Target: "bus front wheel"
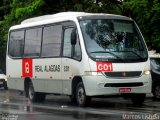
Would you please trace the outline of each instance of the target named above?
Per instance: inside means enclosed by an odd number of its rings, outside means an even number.
[[[155,99],[160,100],[160,84],[158,82],[153,88],[153,92],[154,98],[157,98]]]
[[[82,82],[80,82],[77,84],[76,93],[76,97],[77,103],[80,107],[84,107],[88,105],[90,103],[91,99],[90,97],[86,96],[86,94],[84,86]]]

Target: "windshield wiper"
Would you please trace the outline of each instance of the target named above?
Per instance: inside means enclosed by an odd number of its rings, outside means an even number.
[[[117,58],[123,62],[125,62],[122,58],[113,53],[109,51],[97,51],[93,52],[90,52],[90,54],[95,53],[108,53],[112,55]]]
[[[121,51],[124,52],[132,52],[133,53],[141,59],[142,59],[144,58],[140,56],[140,55],[133,51]]]

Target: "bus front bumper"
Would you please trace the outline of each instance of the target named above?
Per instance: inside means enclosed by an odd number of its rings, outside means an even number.
[[[83,82],[85,89],[87,97],[88,96],[101,96],[118,94],[127,93],[151,93],[152,82],[151,81],[151,76],[149,75],[143,75],[137,78],[127,78],[123,79],[111,78],[107,78],[104,76],[83,76]]]

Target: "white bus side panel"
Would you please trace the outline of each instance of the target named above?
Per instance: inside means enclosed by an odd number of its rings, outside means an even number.
[[[34,59],[33,67],[34,69],[34,73],[33,71],[34,76],[33,76],[37,82],[34,82],[34,84],[35,90],[44,92],[49,93],[62,93],[62,89],[61,72],[61,58],[42,58],[38,59]],[[43,83],[42,86],[41,86],[39,81],[44,81],[44,85]]]
[[[67,58],[62,58],[62,72],[63,88],[63,94],[69,94],[70,96],[72,89],[72,81],[75,76],[81,76],[83,74],[84,68],[82,61],[78,61],[73,59]]]
[[[5,67],[7,67],[6,71],[7,77],[7,82],[8,86],[10,89],[14,89],[23,90],[24,88],[24,81],[22,81],[22,69],[21,71],[22,67],[22,60],[20,59],[14,59],[14,60],[8,57],[6,57],[7,66]]]
[[[32,74],[32,75],[28,77],[32,80],[33,85],[36,92],[40,92],[55,93],[62,93],[62,88],[61,71],[61,58],[46,58],[42,59],[31,59],[29,60],[33,62],[28,64],[32,64],[32,68],[29,68],[29,70]],[[24,90],[24,78],[29,76],[26,75],[26,77],[23,72],[28,69],[23,65],[23,61],[25,60],[19,59],[12,59],[8,57],[7,58],[7,70],[8,84],[9,88],[14,89]],[[23,68],[24,66],[24,71],[22,70]]]

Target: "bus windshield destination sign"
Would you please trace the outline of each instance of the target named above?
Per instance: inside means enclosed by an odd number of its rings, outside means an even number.
[[[113,70],[112,63],[106,62],[96,62],[97,68],[97,72],[112,72]]]

